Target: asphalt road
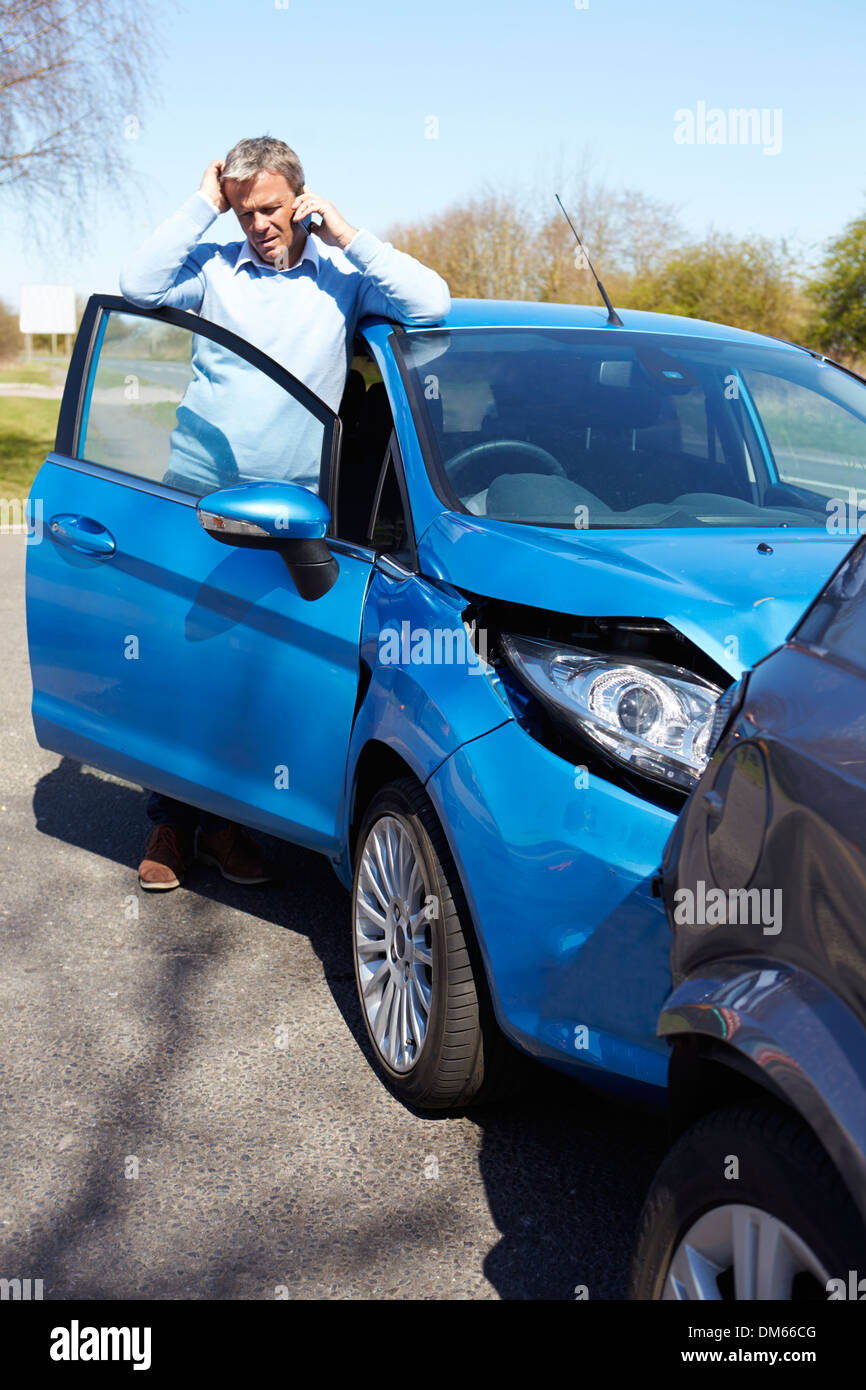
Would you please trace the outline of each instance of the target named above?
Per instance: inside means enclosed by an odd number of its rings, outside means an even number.
[[[373,1072],[355,997],[349,941],[349,901],[323,858],[274,842],[287,876],[280,886],[243,889],[197,867],[181,890],[157,898],[139,893],[135,874],[145,827],[141,790],[38,748],[32,732],[24,612],[24,537],[0,538],[0,757],[0,920],[2,924],[0,1099],[0,1277],[43,1279],[45,1299],[249,1299],[569,1299],[584,1284],[591,1300],[623,1297],[635,1219],[666,1140],[664,1117],[629,1102],[607,1099],[539,1067],[524,1093],[480,1115],[431,1118],[414,1115],[391,1096]]]

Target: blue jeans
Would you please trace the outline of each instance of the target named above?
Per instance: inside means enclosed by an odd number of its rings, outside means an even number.
[[[200,826],[204,834],[208,835],[233,823],[216,815],[185,804],[165,795],[150,791],[146,805],[146,814],[154,825],[171,824],[187,830],[191,836],[194,833],[196,826]]]

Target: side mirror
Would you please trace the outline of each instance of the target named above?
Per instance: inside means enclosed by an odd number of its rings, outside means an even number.
[[[225,544],[278,551],[290,572],[301,597],[313,601],[327,593],[336,581],[340,569],[325,540],[331,519],[329,508],[317,495],[300,485],[286,482],[253,482],[222,489],[200,499],[196,509],[200,524],[211,537]]]

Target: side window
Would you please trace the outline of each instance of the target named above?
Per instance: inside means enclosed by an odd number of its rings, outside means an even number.
[[[404,503],[398,480],[395,461],[392,455],[388,460],[380,487],[371,537],[373,547],[378,551],[384,551],[407,563],[411,562],[411,541]]]
[[[803,386],[780,377],[757,371],[745,371],[744,376],[760,415],[776,464],[781,481],[830,497],[839,495],[839,479],[848,473],[851,487],[859,485],[863,467],[863,427],[861,422],[841,405]]]
[[[342,539],[369,546],[371,518],[384,457],[393,428],[393,418],[385,386],[378,368],[366,354],[359,352],[353,357],[339,411],[343,429],[336,494],[336,515],[335,534]]]
[[[77,450],[77,457],[200,496],[220,488],[251,480],[293,481],[318,492],[321,462],[330,453],[331,433],[327,408],[318,403],[318,415],[278,382],[237,353],[201,333],[144,316],[114,311],[104,315],[87,387]]]
[[[688,392],[678,395],[673,395],[668,398],[668,406],[678,425],[680,449],[684,453],[706,459],[708,455],[708,430],[706,404],[706,399],[702,388],[693,387]]]

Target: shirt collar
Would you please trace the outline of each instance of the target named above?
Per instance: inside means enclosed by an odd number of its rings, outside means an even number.
[[[235,266],[235,273],[246,262],[250,262],[257,270],[271,270],[281,274],[291,274],[301,266],[304,260],[311,260],[314,272],[318,272],[319,262],[319,255],[316,237],[309,233],[306,237],[301,255],[292,267],[288,267],[284,270],[278,271],[274,265],[260,257],[250,242],[248,238],[242,244]]]

